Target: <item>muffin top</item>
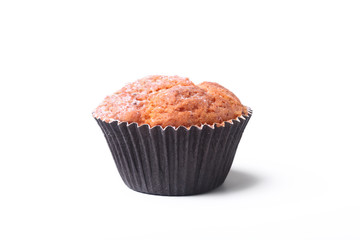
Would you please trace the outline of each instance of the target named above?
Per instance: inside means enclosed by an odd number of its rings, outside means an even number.
[[[248,114],[247,109],[233,93],[227,89],[216,83],[210,82],[206,82],[196,85],[187,78],[176,76],[169,76],[155,75],[143,78],[128,84],[118,91],[111,95],[106,97],[102,103],[95,109],[93,116],[106,122],[117,121],[130,123],[135,122],[140,125],[147,124],[151,127],[158,125],[163,127],[170,126],[178,127],[181,126],[189,127],[194,125],[199,126],[203,124],[213,125],[214,124],[221,124],[226,121],[234,119],[240,116]]]

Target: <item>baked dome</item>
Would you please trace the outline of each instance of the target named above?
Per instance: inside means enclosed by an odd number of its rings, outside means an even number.
[[[220,124],[226,121],[234,119],[240,116],[248,114],[247,109],[233,93],[220,85],[216,83],[206,82],[196,85],[187,78],[176,76],[169,76],[155,75],[143,78],[128,84],[118,91],[111,95],[106,97],[102,103],[98,106],[93,114],[93,116],[106,122],[117,121],[130,123],[135,122],[140,125],[147,124],[151,127],[158,125],[163,127],[170,126],[178,127],[181,126],[189,127],[193,125],[199,126],[203,124],[213,125],[214,124]]]

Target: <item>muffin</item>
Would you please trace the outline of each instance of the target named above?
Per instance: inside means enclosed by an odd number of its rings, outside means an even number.
[[[224,182],[232,164],[235,153],[245,127],[251,116],[251,110],[242,104],[238,98],[229,90],[216,83],[206,82],[196,85],[187,78],[176,76],[166,76],[156,75],[146,77],[126,85],[121,89],[108,97],[93,111],[93,116],[101,127],[111,151],[120,175],[127,186],[133,190],[145,193],[161,195],[191,195],[209,191],[219,186]]]

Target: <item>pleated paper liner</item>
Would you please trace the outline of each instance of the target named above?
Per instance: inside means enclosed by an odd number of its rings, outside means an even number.
[[[169,196],[192,195],[207,192],[221,185],[225,180],[231,167],[237,147],[247,124],[252,114],[249,108],[249,115],[225,122],[224,126],[211,125],[194,126],[187,128],[181,126],[177,128],[156,126],[151,128],[147,125],[139,126],[135,123],[131,123],[114,121],[110,123],[95,118],[104,134],[121,177],[127,186],[136,191],[144,193]]]

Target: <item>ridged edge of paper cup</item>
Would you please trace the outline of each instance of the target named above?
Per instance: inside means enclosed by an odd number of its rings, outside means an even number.
[[[113,121],[108,123],[95,117],[104,134],[121,177],[127,186],[136,191],[151,194],[171,196],[192,195],[209,191],[219,186],[224,182],[233,162],[237,147],[247,124],[252,115],[252,110],[248,108],[248,116],[242,116],[224,123],[223,126],[213,125],[192,126],[188,128],[181,126],[177,128],[169,126],[164,128],[160,126],[139,125],[135,123]]]

